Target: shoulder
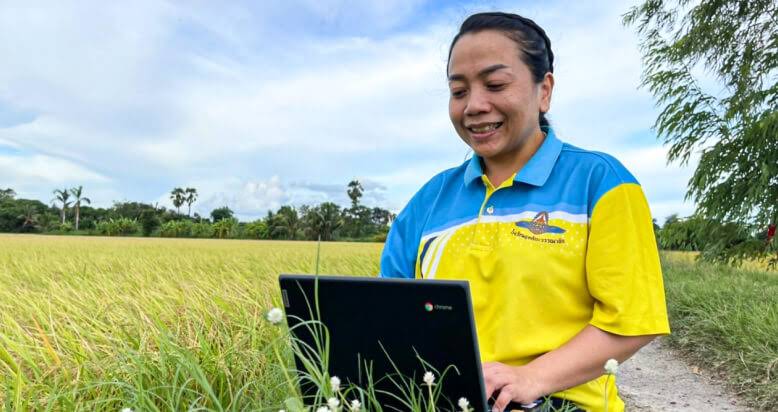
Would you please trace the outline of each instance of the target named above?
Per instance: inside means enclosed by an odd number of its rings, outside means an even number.
[[[469,160],[465,160],[461,165],[444,170],[435,175],[426,182],[410,200],[409,205],[419,203],[428,205],[443,193],[463,185],[465,173]]]
[[[588,188],[588,193],[590,210],[603,195],[622,185],[640,185],[632,173],[618,160],[613,156],[607,153],[583,149],[569,144],[564,143],[559,157],[557,173],[561,176],[566,176],[571,180],[577,182],[580,186]]]

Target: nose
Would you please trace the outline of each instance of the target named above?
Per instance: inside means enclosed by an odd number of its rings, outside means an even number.
[[[487,95],[484,91],[476,90],[471,90],[469,94],[467,104],[463,113],[468,116],[476,115],[488,112],[491,108],[491,105],[488,99]]]

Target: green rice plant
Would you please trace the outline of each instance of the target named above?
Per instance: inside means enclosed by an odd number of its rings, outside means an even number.
[[[742,269],[693,261],[688,255],[674,253],[662,255],[668,307],[672,332],[667,341],[688,357],[691,362],[705,368],[726,381],[757,410],[769,410],[778,404],[778,301],[778,272],[766,270],[760,265],[745,265],[748,269]]]
[[[174,410],[273,410],[289,396],[274,350],[286,361],[292,359],[290,348],[271,344],[278,334],[263,318],[265,308],[273,305],[279,294],[276,276],[280,273],[313,273],[317,244],[309,242],[77,237],[0,235],[0,350],[0,403],[7,410]],[[321,271],[346,275],[377,273],[381,244],[348,245],[331,243],[322,245]]]

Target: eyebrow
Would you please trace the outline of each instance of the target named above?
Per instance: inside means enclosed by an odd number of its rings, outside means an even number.
[[[483,69],[478,72],[478,77],[484,77],[496,71],[509,68],[509,66],[502,64],[496,64],[487,67]],[[448,78],[449,81],[458,81],[465,80],[465,76],[461,74],[451,74]]]

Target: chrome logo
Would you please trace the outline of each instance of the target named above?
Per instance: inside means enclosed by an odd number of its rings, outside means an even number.
[[[432,303],[428,302],[424,304],[424,307],[425,311],[429,312],[433,311],[434,307]]]

